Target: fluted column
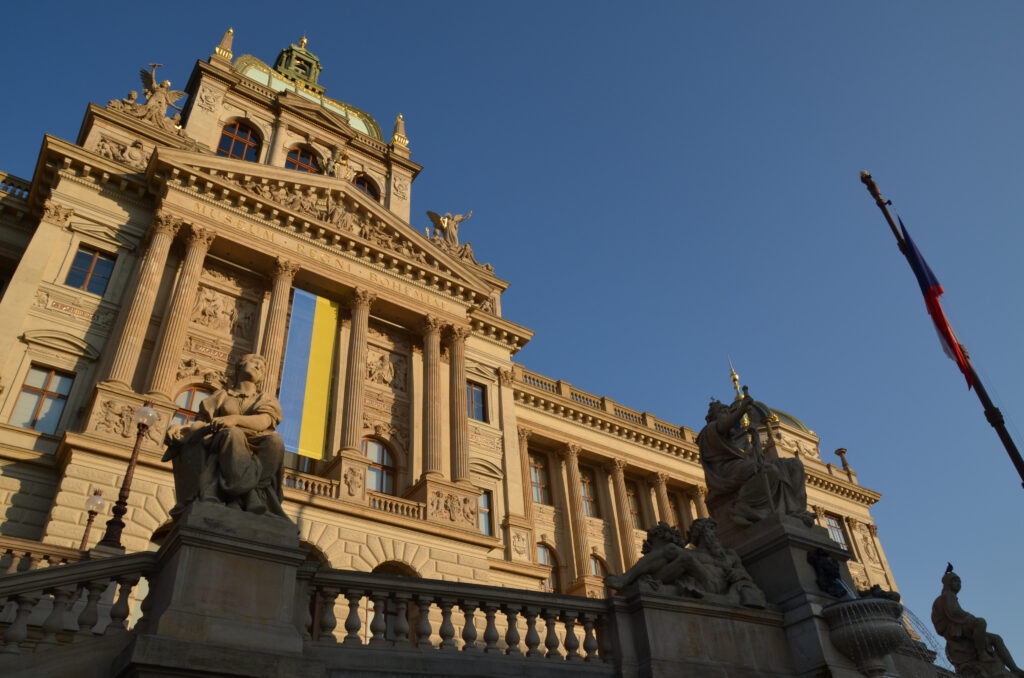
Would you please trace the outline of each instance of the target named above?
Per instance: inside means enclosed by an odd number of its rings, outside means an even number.
[[[291,288],[294,277],[299,268],[297,263],[279,257],[275,263],[268,315],[261,348],[261,355],[266,359],[266,373],[263,384],[263,390],[272,394],[277,392],[281,366],[285,347],[285,335],[288,319],[288,310]]]
[[[663,472],[658,472],[654,479],[658,509],[661,520],[671,525],[676,523],[677,519],[672,513],[667,490],[667,481],[669,477],[667,473]],[[683,526],[676,526],[681,528]]]
[[[353,294],[351,304],[351,331],[346,372],[345,395],[342,413],[342,450],[359,452],[362,427],[362,416],[367,353],[367,343],[369,312],[376,295],[368,290],[357,288]]]
[[[184,262],[173,293],[172,300],[164,319],[165,328],[156,351],[156,362],[149,391],[170,398],[174,395],[170,391],[174,384],[176,374],[197,294],[199,279],[207,252],[215,237],[215,232],[204,227],[193,225],[187,239],[187,247]]]
[[[450,359],[449,371],[450,381],[449,397],[450,407],[450,444],[452,481],[457,482],[470,480],[469,461],[469,437],[468,408],[466,387],[465,339],[470,335],[470,328],[462,326],[451,326],[449,333]]]
[[[577,578],[587,574],[589,548],[581,485],[581,480],[578,462],[578,456],[580,449],[578,445],[570,443],[560,453],[567,470],[570,521],[576,573]]]
[[[692,496],[699,518],[709,518],[709,513],[706,504],[706,497],[708,493],[708,488],[703,485],[697,485],[695,494]]]
[[[518,427],[518,435],[523,489],[525,502],[524,505],[524,516],[528,521],[532,521],[533,513],[533,508],[532,476],[529,455],[528,440],[532,434],[532,430],[524,427]]]
[[[440,342],[441,321],[436,317],[429,315],[424,320],[423,328],[424,362],[424,459],[423,464],[424,476],[443,476],[443,411],[441,399]]]
[[[609,469],[612,475],[620,540],[620,549],[624,568],[628,569],[636,562],[637,556],[632,527],[625,483],[624,472],[626,462],[621,459],[614,459]]]
[[[154,217],[150,231],[151,237],[142,260],[140,273],[116,350],[107,373],[107,379],[130,387],[136,370],[145,336],[153,310],[162,275],[172,241],[182,222],[166,212],[158,212]]]

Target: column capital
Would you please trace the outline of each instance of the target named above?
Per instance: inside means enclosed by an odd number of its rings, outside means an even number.
[[[821,506],[813,506],[813,509],[817,516],[820,522],[824,523],[825,519],[825,509]]]
[[[182,225],[184,221],[165,210],[159,210],[153,215],[151,230],[154,235],[159,234],[165,234],[174,237]]]
[[[872,537],[877,537],[877,533],[878,529],[877,525],[873,523],[867,523],[866,525]]]
[[[708,493],[708,489],[706,485],[698,484],[695,489],[698,496],[702,499],[706,497]]]
[[[368,309],[377,298],[377,294],[369,290],[362,288],[355,288],[352,295],[351,304],[352,308],[362,307]]]
[[[521,444],[527,441],[531,437],[533,430],[526,427],[518,427],[518,437]]]
[[[454,343],[462,343],[472,332],[470,327],[463,325],[453,325],[448,325],[447,333],[449,340]]]
[[[607,471],[617,478],[623,476],[627,464],[625,460],[620,458],[613,458],[605,467]]]
[[[62,227],[66,226],[70,218],[74,212],[72,208],[61,205],[52,200],[48,199],[43,203],[43,219]]]
[[[432,315],[428,315],[424,317],[422,325],[422,330],[424,334],[439,334],[443,324],[437,316]]]
[[[660,489],[665,489],[668,481],[670,477],[668,473],[663,471],[658,471],[653,478],[655,485]]]
[[[273,272],[275,278],[284,278],[292,280],[300,268],[300,264],[299,263],[280,257],[275,260]]]
[[[499,374],[500,382],[502,386],[510,387],[514,386],[515,382],[515,374],[513,370],[509,369],[499,369]]]
[[[191,226],[187,241],[190,246],[200,246],[207,249],[212,243],[216,236],[215,230],[206,227],[193,224]]]
[[[578,461],[578,455],[582,448],[578,445],[574,443],[567,443],[559,452],[560,456],[567,461],[575,463]]]

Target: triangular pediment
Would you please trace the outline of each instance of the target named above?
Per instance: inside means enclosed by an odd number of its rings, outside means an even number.
[[[217,156],[174,149],[158,148],[147,172],[152,182],[159,175],[203,190],[235,205],[240,200],[266,217],[292,222],[314,224],[328,242],[348,241],[381,252],[407,266],[424,270],[427,275],[441,277],[484,298],[502,284],[491,276],[476,272],[470,265],[437,246],[425,235],[375,201],[346,180]]]
[[[102,242],[113,248],[122,248],[132,252],[136,249],[136,245],[128,239],[116,229],[110,226],[77,220],[73,218],[68,225],[69,230],[85,235]]]
[[[283,106],[304,115],[319,124],[347,136],[353,136],[359,133],[349,123],[348,118],[340,114],[328,110],[321,106],[302,97],[286,91],[278,98]]]

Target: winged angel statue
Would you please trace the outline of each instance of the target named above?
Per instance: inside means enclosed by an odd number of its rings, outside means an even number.
[[[451,213],[446,213],[443,217],[437,213],[432,211],[427,211],[427,214],[434,226],[434,228],[431,239],[439,242],[446,249],[453,251],[458,251],[460,247],[458,240],[458,228],[460,223],[469,219],[472,215],[472,210],[466,215],[457,215],[453,217]],[[442,237],[438,237],[440,232]]]
[[[140,69],[140,76],[143,86],[143,93],[146,98],[145,104],[136,101],[138,94],[133,90],[126,99],[109,101],[108,108],[126,113],[162,128],[170,133],[185,134],[180,127],[182,109],[175,104],[187,93],[170,89],[171,83],[167,80],[159,82],[156,77],[156,69],[163,64],[150,63],[151,71]],[[178,111],[171,120],[165,116],[168,106]]]

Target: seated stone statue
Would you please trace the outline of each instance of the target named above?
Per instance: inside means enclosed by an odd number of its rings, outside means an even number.
[[[727,604],[751,607],[765,607],[765,597],[752,581],[735,551],[724,548],[718,540],[714,521],[710,519],[698,519],[691,526],[689,547],[684,541],[679,531],[663,522],[648,530],[648,536],[642,547],[643,557],[623,574],[606,576],[605,583],[613,589],[622,590],[635,583],[643,592],[665,592]]]
[[[162,460],[172,461],[177,503],[171,511],[172,517],[178,514],[193,500],[219,502],[257,514],[268,513],[283,517],[282,492],[284,445],[280,435],[274,429],[282,418],[282,410],[276,398],[258,390],[266,369],[265,361],[260,355],[248,354],[241,358],[236,367],[236,388],[217,390],[200,404],[198,419],[190,424],[169,427],[166,434],[167,450]]]
[[[759,445],[750,439],[757,436],[756,428],[741,425],[744,415],[751,411],[754,400],[746,395],[731,407],[717,401],[710,403],[705,426],[698,436],[700,457],[709,491],[707,501],[711,507],[724,506],[724,509],[713,508],[713,516],[743,526],[752,524],[772,514],[788,515],[798,518],[807,526],[813,525],[814,516],[806,511],[805,471],[802,462],[797,458],[777,459],[765,459],[759,449]]]
[[[1001,637],[988,631],[985,619],[971,615],[960,607],[958,596],[962,583],[950,564],[942,578],[942,592],[932,605],[932,622],[936,630],[946,641],[946,655],[955,668],[958,675],[970,678],[993,678],[1009,676],[1024,677],[1024,672],[1015,663]]]

